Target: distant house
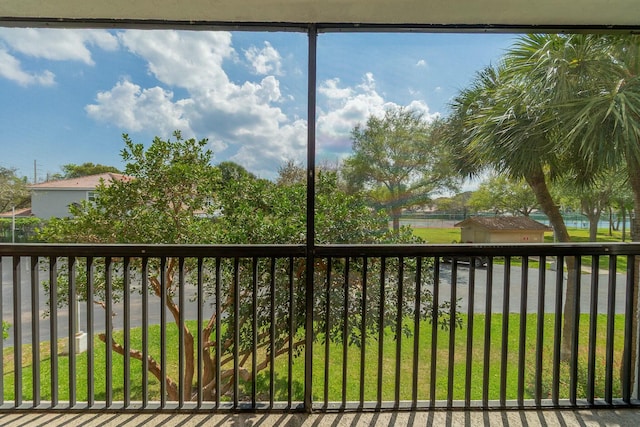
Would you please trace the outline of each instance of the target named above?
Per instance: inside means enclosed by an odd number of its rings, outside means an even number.
[[[501,216],[503,217],[470,217],[453,225],[461,228],[461,243],[540,243],[544,242],[544,232],[553,232],[552,228],[526,217],[521,217],[517,216],[511,217]]]
[[[94,200],[96,196],[96,189],[102,180],[107,185],[114,181],[126,181],[132,178],[125,175],[114,173],[104,173],[100,174],[62,180],[44,182],[30,186],[31,192],[31,206],[32,214],[38,218],[47,219],[54,217],[66,217],[70,216],[69,207],[74,204],[79,203],[85,200],[90,201]]]

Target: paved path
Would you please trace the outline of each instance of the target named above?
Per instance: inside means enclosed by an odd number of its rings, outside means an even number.
[[[504,265],[496,264],[493,268],[491,302],[491,308],[494,313],[502,313],[505,291],[505,270]],[[512,266],[509,279],[509,311],[513,313],[520,313],[520,301],[523,294],[522,277],[522,269],[518,266]],[[484,313],[487,294],[487,268],[475,268],[474,313]],[[463,312],[467,311],[469,299],[469,267],[465,264],[458,264],[457,273],[457,296],[460,300],[459,305]],[[535,313],[538,309],[538,297],[540,286],[538,269],[529,269],[527,277],[528,281],[526,312]],[[555,311],[556,295],[556,271],[546,270],[544,294],[544,313],[551,313]],[[598,314],[606,314],[609,300],[609,293],[608,284],[609,276],[606,271],[600,271],[598,275],[598,291],[596,297]],[[451,288],[452,264],[442,263],[440,271],[440,300],[450,300]],[[591,301],[591,274],[582,274],[580,290],[580,313],[589,313]],[[626,275],[616,274],[615,279],[615,313],[620,314],[624,313],[625,305]],[[566,272],[563,284],[563,296],[566,284]]]

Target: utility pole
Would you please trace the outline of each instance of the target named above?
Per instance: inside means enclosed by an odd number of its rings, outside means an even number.
[[[34,158],[34,176],[33,183],[36,184],[37,184],[37,166],[36,162],[37,162]]]

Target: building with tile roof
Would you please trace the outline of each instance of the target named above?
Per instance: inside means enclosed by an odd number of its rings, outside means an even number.
[[[130,176],[114,173],[102,173],[100,174],[92,175],[75,178],[45,182],[29,186],[31,190],[31,206],[32,214],[38,218],[47,219],[54,217],[66,217],[70,216],[69,207],[74,204],[80,203],[85,200],[90,201],[96,197],[96,189],[102,181],[107,185],[114,181],[126,181],[134,179]]]
[[[551,227],[524,216],[507,216],[485,217],[473,216],[453,225],[461,228],[461,242],[468,243],[543,243],[545,233],[554,231]]]

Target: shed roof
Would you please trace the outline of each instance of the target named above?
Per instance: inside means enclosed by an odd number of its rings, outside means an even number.
[[[100,174],[86,176],[75,178],[45,182],[29,186],[33,190],[93,190],[103,181],[108,184],[115,180],[122,181],[127,181],[133,179],[132,177],[126,175],[114,173],[104,173]]]
[[[473,216],[453,225],[456,227],[467,227],[475,225],[492,231],[552,231],[552,228],[528,217],[520,216],[507,216],[487,217]]]

